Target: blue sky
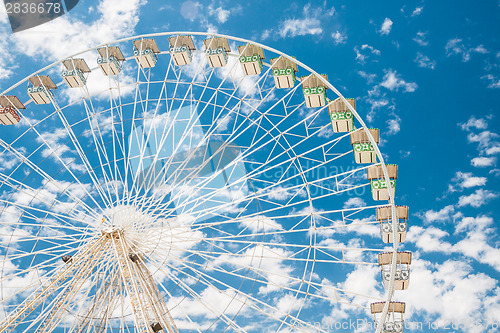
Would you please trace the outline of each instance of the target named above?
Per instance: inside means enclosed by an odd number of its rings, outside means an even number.
[[[403,248],[414,253],[410,290],[397,295],[407,303],[408,320],[427,323],[439,321],[441,326],[451,322],[465,324],[479,320],[482,324],[491,324],[500,317],[500,244],[498,223],[499,185],[500,124],[496,109],[500,99],[500,41],[498,36],[500,9],[499,1],[461,2],[444,1],[438,2],[424,1],[410,2],[388,1],[383,3],[326,1],[322,2],[254,1],[250,3],[234,1],[181,1],[177,3],[131,0],[105,0],[100,2],[83,0],[68,14],[42,26],[12,36],[4,9],[0,9],[0,46],[4,51],[0,57],[0,91],[5,89],[36,70],[77,51],[119,38],[146,33],[168,31],[211,31],[257,41],[295,57],[318,72],[327,74],[330,82],[346,96],[356,98],[357,110],[369,126],[381,128],[381,149],[387,161],[399,165],[397,203],[410,206],[409,234]],[[458,331],[485,332],[489,330],[475,327]],[[0,126],[0,137],[8,127]]]

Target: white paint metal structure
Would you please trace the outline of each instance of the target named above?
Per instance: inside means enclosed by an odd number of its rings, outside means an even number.
[[[399,219],[394,200],[393,182],[374,137],[349,101],[322,76],[294,58],[259,43],[217,34],[171,32],[130,37],[81,52],[39,70],[1,94],[29,97],[18,87],[29,79],[41,83],[48,71],[83,58],[90,66],[86,78],[68,86],[61,80],[46,106],[25,102],[26,112],[8,104],[23,118],[19,124],[2,128],[0,139],[0,165],[1,291],[2,320],[0,330],[22,332],[261,332],[263,327],[271,331],[309,331],[328,332],[328,327],[316,327],[318,311],[310,310],[318,306],[367,315],[377,303],[377,333],[395,326],[389,323],[398,261]],[[379,228],[374,209],[390,209],[393,237],[383,234],[385,242],[391,241],[394,252],[384,254],[384,280],[378,283],[379,295],[363,295],[363,284],[373,284],[371,273],[378,270],[377,254],[385,249],[381,237],[361,237]],[[372,201],[366,172],[376,166],[378,184],[385,179],[384,204],[363,204]],[[155,45],[155,64],[136,61],[142,45]],[[358,290],[348,279],[356,273],[367,273]],[[350,146],[353,137],[367,146],[357,151]],[[294,73],[313,79],[304,88]],[[310,94],[321,94],[320,103],[307,103]],[[252,72],[245,67],[247,58],[255,62]],[[362,127],[353,128],[354,117]],[[258,50],[254,58],[248,50]]]

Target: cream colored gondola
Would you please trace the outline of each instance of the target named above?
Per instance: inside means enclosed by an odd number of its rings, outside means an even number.
[[[276,88],[280,89],[285,88],[290,88],[294,87],[295,83],[296,77],[295,73],[298,71],[298,67],[296,63],[287,58],[281,56],[278,58],[271,58],[272,71],[275,83]]]
[[[205,47],[205,51],[209,65],[213,68],[222,67],[226,66],[228,61],[228,53],[231,51],[227,39],[222,37],[212,37],[204,40]]]
[[[384,177],[383,170],[381,165],[374,165],[367,168],[367,177],[370,182],[372,196],[374,200],[389,200],[389,191],[388,186]],[[386,165],[391,184],[392,190],[392,194],[394,197],[397,176],[398,170],[397,165],[393,164],[388,164]]]
[[[87,76],[91,71],[84,59],[79,58],[75,59],[67,59],[62,62],[65,68],[62,73],[63,78],[70,88],[84,87],[87,82]]]
[[[13,95],[7,96],[0,96],[0,123],[4,125],[14,125],[20,123],[21,117],[19,111],[20,109],[24,109],[26,108],[22,102],[20,101],[18,97]]]
[[[328,110],[334,132],[338,133],[341,132],[349,132],[354,130],[354,117],[352,113],[343,101],[339,98],[338,98],[328,103]],[[346,99],[350,105],[355,109],[355,99],[351,98]]]
[[[393,235],[392,216],[392,211],[391,206],[385,206],[383,207],[378,207],[376,210],[376,216],[377,220],[380,224],[380,230],[382,239],[384,243],[394,243]],[[407,226],[407,222],[408,218],[409,210],[408,206],[396,206],[397,231],[397,237],[398,243],[404,242],[406,238]]]
[[[157,56],[160,52],[159,48],[155,40],[156,39],[141,39],[133,41],[134,48],[133,55],[137,63],[143,68],[151,68],[155,66],[157,62]]]
[[[52,90],[57,88],[56,84],[53,81],[48,75],[36,75],[38,76],[33,76],[29,78],[29,84],[27,90],[28,94],[33,101],[37,104],[49,104],[53,99],[53,95],[51,91]]]
[[[122,69],[122,65],[125,60],[122,52],[119,47],[115,46],[107,46],[109,47],[104,47],[97,49],[100,56],[97,60],[97,62],[101,69],[104,74],[108,76],[112,75],[116,75],[120,73]]]
[[[386,317],[384,321],[383,327],[381,331],[383,333],[402,333],[404,330],[404,320],[403,316],[405,311],[405,302],[390,302],[389,306],[389,310]],[[384,306],[385,302],[370,303],[370,308],[371,312],[374,316],[375,322],[378,322],[380,315],[383,311]]]
[[[192,52],[196,49],[193,42],[191,35],[177,35],[168,39],[170,46],[169,50],[171,55],[173,58],[174,62],[177,66],[181,66],[189,64],[192,62]]]
[[[312,74],[307,76],[301,77],[300,80],[302,83],[302,87],[306,104],[306,106],[310,108],[315,107],[321,107],[325,106],[327,101],[326,92],[328,88],[327,84],[324,83],[316,76]],[[327,80],[327,75],[322,74],[320,75],[323,79]]]
[[[410,269],[412,253],[410,252],[397,252],[396,259],[396,269],[394,281],[394,290],[405,290],[408,288],[410,276]],[[384,286],[387,289],[391,279],[391,266],[393,258],[393,252],[387,252],[378,254],[378,264],[381,268],[381,273]]]
[[[238,47],[239,55],[239,60],[245,75],[258,75],[261,73],[263,66],[262,60],[265,58],[263,49],[260,47],[249,43]]]
[[[375,150],[368,137],[367,133],[362,128],[354,131],[350,133],[351,146],[352,144],[356,163],[360,164],[371,163],[376,163],[377,157]],[[379,144],[379,129],[368,129],[373,137],[376,143]]]

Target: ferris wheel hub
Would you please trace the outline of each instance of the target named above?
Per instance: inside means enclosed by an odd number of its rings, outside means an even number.
[[[124,230],[123,229],[122,227],[114,226],[110,226],[102,229],[101,230],[102,235],[105,235],[110,238],[118,238],[122,235]]]

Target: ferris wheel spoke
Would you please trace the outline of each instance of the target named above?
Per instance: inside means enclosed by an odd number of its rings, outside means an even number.
[[[218,206],[205,210],[200,210],[198,217],[202,217],[207,216],[210,214],[216,215],[216,211],[245,202],[251,198],[251,199],[255,200],[266,201],[264,198],[269,195],[264,192],[260,194],[252,196],[250,194],[243,198],[235,200],[229,203],[224,203]],[[369,184],[362,184],[364,185],[353,186],[348,188],[342,189],[335,191],[328,189],[329,193],[328,193],[315,197],[315,200],[331,196],[335,194],[339,194],[355,190],[355,189],[367,186]],[[272,213],[283,209],[284,205],[277,205],[277,207],[270,208],[257,213],[251,213],[246,216],[249,217],[253,217],[259,215],[264,215],[268,213]],[[290,203],[285,207],[289,208],[294,207],[298,207],[311,202],[307,198],[302,200]],[[288,187],[289,190],[295,188],[300,186]],[[190,208],[193,210],[198,207],[199,203],[195,207]],[[276,206],[276,202],[269,202],[272,203]],[[188,206],[185,203],[184,206]]]
[[[76,271],[76,273],[66,284],[59,293],[49,305],[48,308],[50,309],[40,322],[35,332],[37,333],[48,332],[52,332],[62,319],[62,316],[67,314],[67,312],[72,310],[76,303],[70,304],[80,292],[85,282],[89,280],[93,280],[92,272],[94,268],[99,262],[105,249],[106,248],[101,248],[101,250],[93,260],[89,260],[89,263],[80,270]],[[88,297],[91,290],[89,287],[82,297]]]
[[[177,309],[181,312],[183,317],[185,317],[190,324],[194,326],[196,323],[187,312],[181,302],[175,306],[176,307],[169,310],[177,310]],[[156,284],[160,286],[163,292],[167,295],[167,299],[171,299],[174,297],[164,285],[162,282],[157,279],[156,279],[153,274],[153,278],[155,278]],[[202,331],[197,327],[192,328],[195,329],[198,333],[202,333]]]
[[[58,262],[60,259],[59,255],[65,255],[69,252],[71,253],[74,249],[73,245],[79,245],[81,241],[76,241],[64,244],[57,244],[48,249],[36,250],[27,252],[19,249],[12,251],[12,256],[3,260],[2,271],[7,263],[7,269],[11,261],[26,258],[34,258],[39,255],[44,255],[51,256],[51,258],[40,263],[33,263],[27,268],[21,269],[11,272],[3,272],[0,282],[9,284],[9,282],[17,278],[25,278],[31,276],[38,275],[40,281],[50,281],[63,269],[60,263]],[[22,294],[40,284],[38,281],[33,281],[20,290],[13,292],[8,297],[4,297],[1,301],[5,302]]]
[[[159,147],[163,146],[167,136],[166,134],[168,134],[174,131],[175,121],[171,121],[170,124],[165,123],[161,137],[162,139],[160,140]],[[176,111],[174,119],[177,119],[179,113],[187,99],[187,97],[192,90],[192,84],[181,99],[180,106]],[[196,121],[190,121],[191,125],[186,126],[179,142],[183,142],[189,132],[188,129],[192,130],[194,126],[199,119],[194,120]],[[173,107],[173,102],[174,102],[179,82],[177,81],[173,91],[172,101],[170,105],[169,111],[171,114]],[[144,148],[145,149],[148,142],[152,133],[154,126],[150,126],[148,130],[148,136],[145,143]],[[154,166],[158,158],[158,155],[161,149],[156,149],[155,156],[152,162]],[[170,160],[174,157],[177,152],[179,145],[177,145],[171,155]],[[143,187],[147,178],[148,179],[150,173],[153,169],[151,168],[144,178]],[[162,168],[168,167],[170,161],[164,164],[166,165]],[[194,108],[196,110],[198,106],[197,104]],[[206,107],[200,112],[203,113]],[[141,170],[139,166],[138,171]],[[198,100],[198,104],[201,102]],[[215,95],[214,93],[211,98]],[[142,159],[143,153],[141,157]],[[193,79],[194,82],[194,76]]]
[[[11,217],[10,221],[4,221],[0,222],[0,225],[10,226],[11,225],[15,226],[36,227],[42,227],[47,228],[57,233],[59,228],[68,231],[73,231],[85,233],[88,231],[88,228],[82,227],[78,227],[66,221],[70,220],[84,224],[88,224],[88,221],[77,219],[59,214],[53,213],[49,211],[20,204],[13,204],[9,201],[0,200],[0,203],[4,203],[10,207],[14,207],[25,210],[21,213],[11,212],[7,212],[7,208],[4,208],[3,213],[7,214]],[[44,219],[34,213],[35,212],[45,214]],[[37,223],[31,223],[24,220],[21,223],[21,218],[27,219]],[[46,218],[48,216],[54,217],[55,219]],[[12,217],[18,217],[17,220]]]
[[[150,258],[150,262],[159,270],[165,274],[174,282],[188,295],[192,297],[198,301],[205,309],[211,313],[238,332],[246,333],[246,331],[235,322],[226,315],[217,310],[213,305],[209,304],[203,300],[202,296],[186,284],[185,282],[178,278],[169,271],[165,271],[162,264]],[[168,263],[168,267],[177,271],[182,274],[186,273],[179,269],[169,264]],[[216,288],[216,290],[224,294],[225,293]],[[192,276],[190,277],[197,278]],[[225,296],[232,297],[227,295]],[[214,325],[215,323],[211,324]]]
[[[140,152],[138,153],[140,154],[137,169],[133,176],[131,187],[136,194],[140,192],[138,181],[139,173],[142,166],[144,162],[144,156],[146,149],[148,141],[151,135],[151,131],[154,126],[150,126],[147,136],[146,140],[139,140],[138,135],[138,130],[135,119],[138,96],[141,96],[141,101],[140,105],[143,106],[142,97],[140,94],[139,85],[136,90],[135,102],[134,107],[134,113],[132,121],[132,133],[135,133],[135,137],[138,143],[142,144],[143,148],[139,148]],[[153,115],[153,120],[154,120],[159,110],[161,103],[163,94],[166,101],[168,96],[166,86],[167,82],[167,78],[170,72],[172,66],[172,62],[170,62],[166,72],[165,77],[162,83],[159,96],[155,103],[156,103],[155,109]],[[147,118],[146,117],[148,110],[146,109],[142,109],[143,117],[143,130],[145,130]],[[127,171],[130,166],[130,155],[131,149],[129,149]],[[132,134],[129,141],[129,145],[133,144],[132,143]],[[136,203],[137,195],[133,202]],[[147,96],[145,100],[148,100]],[[147,177],[143,178],[147,180]]]
[[[212,283],[216,283],[224,287],[247,300],[252,301],[243,303],[262,314],[268,318],[282,323],[291,328],[293,328],[292,324],[281,318],[280,317],[288,318],[307,327],[312,327],[311,324],[304,321],[299,318],[294,316],[289,313],[286,313],[272,305],[239,290],[234,288],[223,282],[214,278],[214,277],[192,267],[183,264],[193,275],[176,267],[173,265],[167,264],[168,267],[183,274],[187,275],[196,281],[200,282],[206,286],[214,289],[224,294],[226,294]],[[183,286],[189,290],[193,290],[192,289],[168,271],[164,271],[160,263],[156,263],[159,270],[161,270],[180,286]],[[328,332],[321,329],[317,332],[327,333]],[[197,296],[197,299],[202,302],[201,296]],[[258,304],[263,307],[263,308],[251,303],[251,302]],[[280,314],[279,318],[274,314]],[[187,294],[193,296],[190,292]],[[235,298],[228,295],[228,297]],[[266,308],[269,312],[265,311]]]
[[[47,183],[53,185],[59,188],[61,192],[58,196],[53,199],[53,202],[46,202],[43,197],[39,197],[40,192],[48,185],[46,183],[43,188],[35,189],[21,181],[19,181],[0,172],[0,181],[3,183],[1,184],[9,186],[12,190],[11,196],[8,200],[12,200],[12,197],[16,194],[22,194],[33,197],[33,200],[42,201],[47,207],[51,207],[55,204],[60,205],[64,205],[67,203],[60,200],[63,194],[66,194],[69,189],[71,185],[67,185],[67,187],[63,188],[56,183]],[[68,216],[65,215],[65,218],[74,218],[81,214],[85,214],[90,212],[87,209],[85,212],[79,210],[80,206],[85,209],[87,208],[82,206],[76,201],[75,204]],[[56,217],[60,215],[59,213],[49,211],[45,211],[46,214]],[[7,204],[9,201],[0,198],[0,202],[4,202]],[[11,205],[18,205],[18,202],[10,202]],[[19,191],[17,193],[13,191]],[[30,208],[27,205],[26,208]]]
[[[234,162],[233,160],[232,164]],[[344,153],[344,155],[345,155],[345,154]],[[277,157],[276,156],[276,158],[277,158]],[[220,190],[220,189],[219,188],[219,190]]]
[[[274,271],[264,269],[254,265],[245,265],[237,258],[232,261],[224,258],[222,259],[218,256],[212,255],[208,252],[199,255],[212,264],[209,269],[235,278],[244,279],[248,279],[247,273],[243,274],[245,272],[237,273],[241,271],[253,271],[258,276],[251,278],[253,282],[277,288],[280,290],[296,293],[304,297],[311,297],[322,300],[326,300],[330,302],[335,302],[327,292],[334,293],[336,303],[340,297],[336,294],[352,295],[369,299],[380,300],[378,298],[358,293],[354,293],[350,291],[332,286],[326,286],[318,282],[308,281],[301,278],[288,275],[279,274]],[[306,291],[291,287],[291,285],[305,284],[317,292]],[[186,264],[198,266],[200,270],[206,268],[205,263],[198,263],[194,261],[184,261]],[[236,267],[233,271],[229,271],[220,265],[225,263]],[[287,285],[277,283],[280,279],[289,281]],[[253,259],[258,260],[271,258],[267,257],[258,256]],[[177,257],[178,262],[183,260]],[[271,259],[277,259],[275,257]]]
[[[195,121],[192,122],[192,127],[198,121],[207,108],[208,104],[208,102],[206,105],[200,113]],[[223,83],[227,77],[225,78],[224,78],[219,86],[219,88],[215,90],[215,92],[210,98],[209,103],[211,99],[217,96],[217,93],[221,87]],[[205,137],[210,137],[211,134],[216,130],[217,126],[209,132]],[[218,120],[219,116],[223,113],[218,113],[217,118],[213,119],[213,122],[219,124]],[[187,126],[184,131],[183,136],[184,138],[188,129],[192,129]],[[236,91],[236,88],[231,95],[230,94],[229,98],[233,98]],[[189,91],[186,94],[183,98],[181,105],[183,104]],[[199,104],[201,100],[201,96],[195,107],[195,110]],[[202,94],[203,96],[203,94],[207,88],[207,86],[205,86]],[[162,137],[164,138],[165,136],[165,127],[164,130]],[[158,155],[159,151],[159,150],[156,154],[155,159],[155,161]],[[227,114],[224,119],[228,117],[231,114]],[[173,158],[175,151],[174,152],[170,158]],[[175,183],[177,178],[176,178],[172,181]],[[180,142],[181,144],[183,140],[181,137]],[[177,146],[178,148],[182,145],[178,144]],[[172,122],[171,127],[175,124]],[[165,162],[165,166],[169,165]],[[210,76],[210,78],[213,73],[213,70]],[[207,85],[209,81],[210,80],[207,80]],[[246,94],[244,98],[243,96],[243,101],[246,96]],[[160,148],[162,144],[163,143],[160,143]],[[174,89],[174,95],[175,93],[176,89],[175,91]],[[240,85],[238,84],[237,88]],[[225,103],[227,104],[229,101]],[[199,143],[203,143],[203,141]],[[224,104],[223,109],[225,106]],[[170,127],[169,130],[170,132]],[[189,156],[188,159],[190,158]]]
[[[72,142],[74,147],[90,178],[94,186],[101,197],[101,199],[109,205],[111,204],[108,197],[107,198],[106,193],[99,182],[95,173],[88,159],[79,142],[77,137],[68,121],[58,104],[56,100],[52,97],[50,97],[51,104],[53,105],[54,109],[59,117],[69,137]],[[47,141],[40,134],[37,130],[33,129],[35,132],[50,150],[52,150]],[[59,159],[61,163],[63,163],[61,158],[56,154],[57,159]],[[69,172],[72,173],[72,171],[68,169]]]
[[[139,85],[139,77],[142,72],[146,78],[146,75],[143,69],[138,66],[137,82],[135,98],[134,109],[132,121],[132,133],[135,133],[135,137],[138,143],[142,141],[138,137],[138,129],[135,122],[141,118],[136,118],[137,110],[136,110],[138,103],[142,109],[142,114],[143,124],[146,120],[146,117],[149,113],[149,109],[148,105],[150,101],[149,97],[151,84],[150,77],[151,73],[149,69],[147,76],[146,82]],[[138,174],[131,170],[131,174],[133,174],[131,189],[131,193],[132,192],[140,193],[140,189],[135,186],[135,180]],[[165,91],[163,82],[163,86],[160,91],[160,97],[156,100],[150,100],[154,103],[155,101],[156,103],[154,114],[155,116],[160,105],[161,95]],[[131,149],[129,149],[128,156],[125,166],[127,172],[131,169],[130,158]],[[145,98],[142,97],[141,88],[145,83],[146,86]],[[129,148],[133,138],[131,134],[129,142]],[[139,165],[142,165],[142,156],[139,161]],[[167,70],[167,76],[170,69],[170,64]],[[127,178],[127,191],[129,187]],[[128,203],[130,199],[130,196],[128,196]],[[138,198],[135,195],[134,198]],[[139,166],[138,170],[141,168]]]
[[[109,187],[114,185],[114,190],[115,194],[118,193],[118,189],[117,178],[114,183],[111,181],[113,173],[111,166],[111,162],[105,149],[104,134],[105,129],[102,129],[100,123],[98,114],[104,114],[105,110],[101,113],[97,113],[94,108],[92,98],[86,87],[81,89],[82,91],[82,97],[89,125],[91,135],[94,142],[96,153],[98,158],[101,171],[107,188],[108,195],[111,199],[111,191]],[[114,127],[114,119],[111,115],[111,126]],[[105,169],[105,163],[108,167],[108,173]],[[106,163],[102,162],[104,157]],[[96,128],[94,130],[94,123]]]
[[[346,260],[346,253],[357,252],[360,256],[364,252],[380,253],[384,249],[364,248],[356,248],[345,246],[330,246],[318,245],[310,246],[306,245],[298,246],[291,244],[276,243],[257,241],[252,241],[230,238],[209,238],[202,240],[205,242],[221,250],[221,252],[217,252],[214,254],[226,254],[227,249],[218,247],[216,243],[239,244],[246,246],[242,249],[247,249],[251,247],[265,246],[269,247],[271,246],[279,248],[299,248],[294,252],[290,253],[286,258],[279,258],[284,261],[297,262],[299,263],[313,260],[309,258],[295,258],[301,253],[307,250],[312,249],[324,254],[330,259],[314,259],[315,262],[321,262],[330,264],[337,263],[358,265],[360,264],[373,266],[378,264],[374,262],[358,261],[350,261]],[[234,255],[235,258],[240,258],[252,257],[252,255],[248,253],[235,253],[229,252],[229,254]],[[341,256],[335,256],[327,251],[332,251],[339,252]],[[198,250],[192,253],[201,253],[210,254],[210,251],[200,251]],[[276,257],[271,256],[262,258],[273,259]],[[254,235],[251,237],[256,237],[259,235]],[[191,250],[187,250],[185,251],[192,252]]]
[[[142,144],[142,148],[140,148],[140,155],[137,169],[133,178],[133,182],[132,187],[136,193],[140,193],[140,184],[138,183],[139,177],[139,173],[144,162],[144,157],[148,143],[152,134],[152,130],[156,127],[154,121],[152,125],[147,128],[148,133],[146,139],[140,141],[137,139]],[[161,103],[163,94],[165,95],[164,99],[167,107],[168,90],[166,88],[168,75],[172,66],[172,62],[170,62],[163,81],[159,97],[158,97],[152,119],[154,120],[158,113]],[[143,130],[146,130],[146,120],[147,122],[146,114],[147,110],[143,110],[144,117],[143,118]],[[177,87],[178,82],[177,82],[173,92],[173,96],[175,96],[175,91]],[[143,181],[143,185],[148,177],[146,175]],[[137,203],[137,195],[134,200],[134,203]],[[137,129],[132,132],[137,133]],[[135,126],[135,122],[131,126]],[[153,135],[156,136],[156,131]]]
[[[23,301],[19,306],[0,322],[0,330],[3,331],[9,332],[13,330],[32,312],[66,281],[70,275],[74,272],[86,267],[92,262],[87,256],[95,250],[99,251],[103,246],[103,239],[101,238],[88,244],[88,246],[82,248],[73,261],[67,266],[60,269],[45,282],[46,286],[41,286]]]
[[[0,145],[14,155],[25,164],[38,174],[43,177],[46,181],[51,182],[58,188],[57,181],[45,172],[38,166],[33,163],[30,159],[20,152],[14,148],[5,143],[1,138],[0,140]],[[64,167],[81,187],[81,188],[86,194],[96,205],[100,210],[101,208],[97,203],[93,197],[68,167],[60,158],[58,155],[57,157]],[[70,196],[74,201],[78,202],[90,212],[98,216],[98,213],[93,209],[82,201],[81,199],[74,195],[70,192],[68,192],[68,196]],[[49,147],[47,143],[45,140],[45,144]],[[36,130],[33,126],[33,130],[36,131]]]
[[[311,213],[318,216],[327,221],[332,223],[332,225],[327,227],[315,227],[319,230],[335,228],[343,228],[348,227],[351,225],[363,225],[379,223],[371,220],[366,222],[360,221],[351,217],[360,212],[367,210],[374,210],[379,207],[383,207],[385,205],[378,205],[376,206],[368,206],[348,208],[333,210],[315,210],[313,211],[307,210],[288,212],[283,215],[273,215],[272,218],[278,220],[292,218],[306,217],[311,216]],[[200,230],[204,228],[226,224],[240,223],[244,221],[249,217],[260,217],[258,215],[237,217],[217,222],[198,222],[192,225],[193,231]],[[338,219],[329,218],[330,215],[339,215],[342,224],[338,224]],[[350,221],[352,223],[346,223],[346,221]]]
[[[216,245],[221,239],[204,239],[205,242],[215,248],[221,250],[212,255],[210,251],[202,251],[198,250],[193,252],[192,250],[185,250],[194,254],[209,256],[221,255],[221,260],[226,258],[222,255],[227,254],[231,256],[233,260],[250,258],[254,257],[252,253],[247,253],[248,249],[265,249],[269,252],[267,256],[261,256],[261,258],[279,260],[291,263],[289,264],[314,261],[318,263],[334,264],[335,263],[361,265],[359,264],[376,266],[376,263],[359,260],[354,261],[346,259],[354,252],[356,256],[360,256],[364,253],[369,252],[381,253],[381,249],[362,248],[350,248],[347,246],[340,246],[336,247],[332,246],[315,246],[311,247],[304,246],[299,248],[293,252],[287,253],[287,258],[280,258],[271,247],[276,245],[272,243],[255,242],[243,240],[231,240],[231,244],[240,244],[244,246],[238,253],[227,252],[229,250]],[[298,257],[298,255],[312,249],[324,254],[327,259],[309,258],[309,254],[306,259]],[[339,252],[340,256],[336,256],[325,250]],[[289,248],[293,249],[293,246],[282,245],[284,249]],[[220,243],[226,242],[229,246],[229,239],[225,239]],[[264,243],[267,247],[262,247]],[[217,259],[215,257],[210,259]],[[175,246],[177,244],[171,244]]]
[[[105,267],[102,269],[104,265],[102,265],[95,270],[100,273],[96,277],[96,281],[91,285],[95,285],[95,289],[93,296],[87,295],[88,302],[87,307],[83,304],[75,315],[75,320],[67,332],[77,332],[82,333],[91,329],[91,328],[96,320],[98,327],[102,327],[101,329],[106,327],[106,323],[116,306],[119,299],[116,297],[121,290],[120,285],[121,280],[119,279],[118,268],[115,264],[111,268]],[[110,266],[107,262],[105,265]],[[102,274],[104,273],[108,273],[108,275]],[[89,287],[89,292],[92,290]]]

